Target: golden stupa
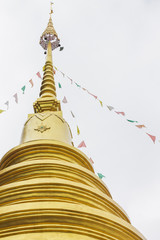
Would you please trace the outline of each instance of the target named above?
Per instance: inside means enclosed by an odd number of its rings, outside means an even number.
[[[110,193],[105,185],[95,174],[91,163],[87,156],[73,146],[72,139],[72,134],[69,126],[63,117],[60,103],[56,97],[56,91],[54,77],[52,58],[52,50],[60,46],[58,37],[50,16],[48,27],[42,35],[40,42],[41,46],[48,52],[44,69],[44,74],[40,92],[40,96],[34,104],[34,114],[29,114],[28,119],[24,125],[21,142],[21,144],[7,152],[1,161],[0,170],[0,239],[3,240],[94,240],[140,240],[145,239],[131,224],[129,219],[124,211],[112,198]]]

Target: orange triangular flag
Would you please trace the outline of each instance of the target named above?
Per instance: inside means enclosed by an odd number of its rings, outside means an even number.
[[[136,127],[142,129],[140,128],[145,128],[145,125],[135,125]]]
[[[34,86],[33,81],[32,79],[30,80],[29,81],[31,85],[32,88]]]
[[[86,147],[86,145],[84,141],[83,141],[79,144],[78,148]]]
[[[67,100],[65,96],[62,101],[63,103],[67,103]]]
[[[146,133],[152,140],[155,144],[156,138],[156,136],[151,135],[147,133]]]

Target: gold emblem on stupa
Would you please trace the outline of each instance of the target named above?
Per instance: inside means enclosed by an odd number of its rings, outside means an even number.
[[[38,126],[38,128],[34,129],[34,130],[42,133],[50,129],[50,127],[46,127],[48,126],[41,124],[43,125]]]

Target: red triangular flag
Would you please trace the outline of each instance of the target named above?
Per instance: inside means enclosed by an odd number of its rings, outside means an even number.
[[[97,99],[97,96],[96,96],[88,91],[88,93],[96,99]]]
[[[30,80],[29,81],[31,85],[32,88],[34,86],[33,81],[32,79]]]
[[[118,114],[122,114],[121,115],[125,116],[125,113],[124,112],[120,112],[114,111]]]
[[[37,72],[36,74],[41,80],[42,78],[40,72]]]
[[[146,133],[152,140],[155,144],[156,138],[156,136],[151,135],[147,133]]]
[[[66,97],[64,97],[62,101],[64,103],[68,103]]]
[[[86,147],[86,145],[84,141],[82,141],[78,146],[78,148]]]
[[[93,162],[92,158],[90,158],[90,162],[93,164],[94,164],[94,160]]]
[[[17,93],[12,96],[15,98],[15,102],[18,103],[18,97]]]

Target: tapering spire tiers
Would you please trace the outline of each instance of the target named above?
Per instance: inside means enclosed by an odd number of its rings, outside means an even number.
[[[47,52],[46,62],[44,68],[43,80],[42,83],[40,91],[40,97],[34,104],[34,109],[35,113],[38,113],[46,111],[61,111],[61,108],[60,103],[56,98],[56,89],[54,79],[54,75],[52,57],[52,51],[60,45],[59,42],[58,36],[53,26],[51,15],[53,9],[50,14],[50,17],[48,25],[46,29],[42,35],[40,40],[40,44]]]

